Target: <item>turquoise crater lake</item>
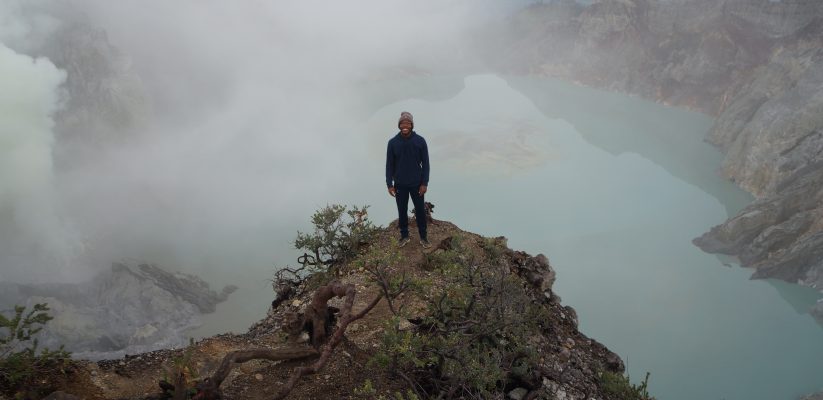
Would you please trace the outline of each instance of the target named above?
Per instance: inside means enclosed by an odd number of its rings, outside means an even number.
[[[385,146],[400,112],[407,109],[415,115],[416,129],[429,143],[433,169],[428,199],[436,204],[435,217],[451,221],[462,228],[488,236],[506,235],[512,248],[546,254],[557,271],[556,292],[578,311],[581,331],[623,356],[633,380],[638,383],[649,370],[651,392],[661,400],[730,399],[762,400],[793,399],[823,387],[823,330],[806,311],[819,297],[813,290],[781,282],[748,280],[751,272],[695,248],[690,241],[743,207],[752,198],[716,174],[723,155],[702,140],[713,121],[707,116],[623,95],[591,89],[549,79],[477,75],[466,78],[462,87],[438,83],[434,77],[412,78],[402,84],[370,88],[364,92],[395,102],[381,105],[352,133],[361,143],[362,152],[349,168],[351,173],[372,179],[377,187],[369,196],[383,196],[381,185]],[[395,217],[391,200],[371,200],[373,220],[386,221]],[[362,202],[361,195],[351,194],[346,200]]]

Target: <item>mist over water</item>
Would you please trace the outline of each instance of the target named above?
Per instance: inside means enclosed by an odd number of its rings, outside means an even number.
[[[796,287],[745,280],[749,271],[723,268],[719,260],[696,249],[689,241],[749,201],[749,196],[713,175],[721,156],[701,140],[711,121],[706,117],[629,98],[547,80],[465,75],[485,69],[465,46],[472,30],[528,2],[460,1],[366,1],[343,3],[281,2],[42,0],[0,0],[0,281],[78,281],[126,257],[200,275],[215,286],[234,283],[240,287],[194,335],[243,330],[265,313],[272,295],[268,279],[276,265],[295,264],[291,243],[297,230],[307,230],[310,213],[328,203],[371,204],[370,218],[383,225],[396,217],[393,202],[384,191],[383,168],[386,140],[393,135],[400,110],[414,113],[418,131],[430,142],[433,171],[429,198],[437,204],[435,216],[486,236],[508,235],[511,247],[548,255],[558,272],[558,292],[580,313],[581,330],[624,356],[635,379],[650,370],[658,398],[776,398],[815,390],[815,373],[821,366],[820,330],[804,311],[818,297]],[[50,47],[64,32],[86,32],[70,43],[96,51],[102,62],[84,64]],[[126,105],[126,116],[105,114],[70,89],[73,76],[81,86],[96,87],[107,102]],[[65,130],[73,115],[100,115],[117,122],[93,129]],[[771,362],[791,367],[776,373]],[[77,25],[92,30],[62,30]],[[45,55],[58,54],[63,65]]]
[[[4,157],[6,165],[0,183],[4,223],[0,226],[2,279],[19,282],[81,280],[123,258],[143,260],[212,277],[222,275],[225,266],[272,265],[278,252],[286,250],[292,235],[272,235],[272,226],[298,227],[315,208],[338,200],[344,189],[360,190],[372,183],[346,175],[345,163],[355,149],[353,125],[368,107],[352,93],[362,82],[476,65],[476,61],[462,48],[463,32],[519,6],[492,2],[451,1],[447,2],[363,1],[356,5],[332,3],[321,5],[296,1],[227,3],[215,1],[5,1],[0,2],[0,39],[4,46],[3,86],[37,81],[44,88],[29,100],[18,98],[15,86],[4,86],[2,112],[35,125],[4,127]],[[105,120],[108,125],[77,128],[75,114]],[[31,71],[4,62],[16,58],[27,60]],[[118,116],[104,108],[106,103],[122,105]],[[65,64],[54,69],[49,54]],[[4,117],[4,124],[18,124]]]
[[[373,111],[375,99],[355,93],[372,82],[398,83],[395,78],[481,68],[464,44],[464,33],[519,7],[521,2],[471,1],[362,1],[356,5],[337,3],[319,4],[296,1],[277,2],[45,0],[0,0],[0,42],[3,46],[0,113],[3,117],[0,187],[0,282],[84,282],[122,260],[151,263],[202,277],[218,289],[229,283],[240,287],[219,310],[228,312],[208,316],[202,333],[244,329],[266,311],[272,293],[268,279],[277,265],[294,264],[295,252],[290,246],[297,229],[306,230],[311,212],[329,203],[370,204],[383,195],[381,171],[373,179],[353,173],[350,161],[366,154],[357,125]],[[376,216],[380,222],[392,214]]]

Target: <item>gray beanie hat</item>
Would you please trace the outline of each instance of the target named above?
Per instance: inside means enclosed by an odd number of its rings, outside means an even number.
[[[414,127],[414,123],[412,114],[406,111],[402,111],[400,117],[398,121],[398,128],[400,124],[400,123],[405,120],[409,121],[412,125],[412,130]]]

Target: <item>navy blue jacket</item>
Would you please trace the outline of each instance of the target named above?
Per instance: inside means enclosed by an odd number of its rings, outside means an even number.
[[[395,185],[410,186],[428,185],[430,168],[428,151],[425,139],[421,136],[412,131],[408,138],[403,138],[399,133],[389,140],[387,148],[386,167],[386,183],[389,188]]]

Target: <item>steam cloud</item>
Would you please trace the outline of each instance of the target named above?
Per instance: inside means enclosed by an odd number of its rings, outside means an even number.
[[[12,260],[32,274],[56,272],[54,268],[44,269],[38,267],[43,264],[59,267],[69,264],[78,249],[79,241],[76,235],[61,217],[59,205],[56,201],[52,163],[54,115],[60,104],[59,88],[66,78],[66,73],[58,69],[48,59],[40,58],[35,59],[17,53],[0,43],[0,144],[0,226],[0,253],[5,261]]]
[[[489,1],[435,1],[367,0],[354,2],[254,1],[234,2],[208,1],[0,0],[0,39],[4,44],[0,66],[0,107],[3,144],[0,175],[0,280],[78,279],[85,268],[106,268],[111,262],[127,256],[187,269],[209,279],[209,273],[228,274],[227,267],[258,266],[254,273],[291,260],[289,241],[315,208],[335,201],[370,205],[383,198],[381,149],[371,143],[375,137],[389,137],[396,121],[386,121],[386,132],[362,131],[360,125],[375,110],[374,100],[362,96],[361,84],[411,68],[438,72],[464,70],[474,62],[465,48],[463,32],[521,4]],[[78,115],[133,121],[114,112],[100,112],[94,104],[124,104],[123,113],[149,110],[139,124],[110,123],[94,135],[82,130],[68,136],[60,125]],[[74,106],[64,108],[54,130],[52,117],[58,109],[61,88],[70,95]],[[65,57],[55,64],[69,72],[67,76],[45,58],[32,59],[50,48]],[[70,57],[83,51],[105,60],[93,68]],[[84,26],[98,33],[72,39],[78,30],[59,30],[68,26]],[[73,91],[74,87],[97,88],[93,99]],[[137,99],[128,88],[140,85],[146,97]],[[380,219],[381,207],[371,209]],[[389,202],[383,215],[392,215]]]

